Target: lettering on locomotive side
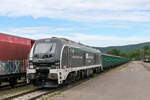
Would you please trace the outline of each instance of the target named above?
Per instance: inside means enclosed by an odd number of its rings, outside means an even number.
[[[86,59],[94,59],[94,57],[93,56],[88,54],[87,52],[86,55]]]
[[[72,56],[72,58],[77,59],[82,59],[84,57],[80,56]]]
[[[91,60],[87,60],[88,64],[89,63],[93,62]]]

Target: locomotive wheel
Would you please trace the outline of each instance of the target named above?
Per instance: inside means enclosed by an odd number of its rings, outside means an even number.
[[[72,83],[73,81],[73,75],[71,74],[70,73],[65,81],[66,86],[67,85]]]
[[[80,72],[78,70],[77,74],[76,81],[79,81],[81,79],[80,76]]]

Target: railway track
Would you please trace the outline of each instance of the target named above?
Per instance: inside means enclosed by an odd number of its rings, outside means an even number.
[[[16,97],[20,95],[21,94],[26,93],[30,91],[32,91],[36,89],[37,89],[37,87],[33,87],[35,86],[28,84],[30,85],[25,85],[17,87],[4,89],[2,90],[0,90],[0,100],[4,100],[2,99],[6,100],[4,99],[9,100],[11,100],[11,97],[15,97],[16,95]]]
[[[63,91],[74,87],[90,79],[91,78],[86,78],[88,79],[85,79],[75,82],[71,84],[62,86],[57,88],[49,89],[38,88],[31,91],[26,92],[12,96],[2,99],[3,100],[39,100],[39,98],[41,98],[43,96],[49,95],[55,93],[59,91]]]
[[[49,90],[41,89],[31,92],[27,94],[23,94],[22,96],[17,97],[13,99],[11,98],[13,100],[36,100],[45,95],[47,95],[58,91],[63,89],[65,87],[60,87],[62,88],[53,89]],[[8,98],[7,100],[9,100]]]
[[[36,100],[41,97],[45,95],[47,95],[58,91],[64,89],[64,87],[58,87],[60,88],[53,89],[47,90],[49,89],[44,89],[40,88],[30,91],[19,94],[12,96],[2,99],[3,100]]]
[[[23,87],[31,84],[27,84],[26,82],[20,82],[22,83],[18,83],[14,86],[7,85],[1,86],[0,87],[0,91],[3,91],[16,88]]]
[[[15,95],[2,99],[3,100],[12,100],[17,98],[31,93],[34,92],[38,91],[40,89],[36,89],[29,91],[19,94]],[[24,100],[25,100],[25,99],[24,98]]]

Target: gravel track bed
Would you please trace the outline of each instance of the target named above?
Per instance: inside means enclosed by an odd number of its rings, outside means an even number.
[[[25,93],[23,92],[27,92],[35,89],[37,88],[32,85],[28,85],[26,86],[14,88],[8,89],[10,90],[0,91],[0,100],[2,100],[6,98],[20,94]]]

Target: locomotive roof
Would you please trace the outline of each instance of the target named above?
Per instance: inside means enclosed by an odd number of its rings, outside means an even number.
[[[94,48],[80,43],[75,42],[71,40],[69,40],[65,38],[60,38],[61,40],[66,42],[67,44],[79,47],[87,51],[95,52],[100,53],[100,50]]]
[[[100,53],[101,53],[101,51],[92,47],[79,43],[73,41],[65,38],[61,38],[54,37],[50,38],[40,39],[40,41],[42,41],[48,39],[52,39],[57,41],[61,41],[63,43],[61,44],[68,45],[79,48],[80,49],[91,52]]]

